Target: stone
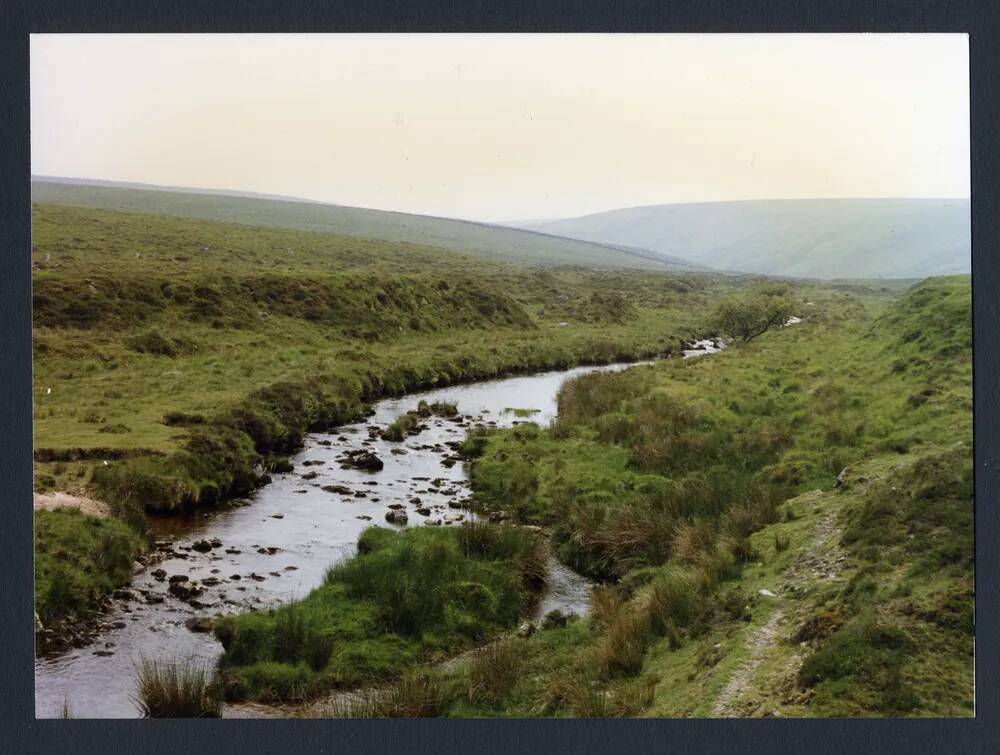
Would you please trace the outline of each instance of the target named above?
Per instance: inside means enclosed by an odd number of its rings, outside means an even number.
[[[162,581],[166,578],[167,574],[165,570],[161,568],[157,568],[151,572],[151,576],[157,581]]]
[[[194,550],[200,552],[207,552],[212,550],[212,544],[207,540],[200,540],[193,543],[191,547]]]
[[[835,488],[844,488],[848,487],[848,477],[849,467],[845,467],[838,475],[836,479]]]
[[[767,589],[758,589],[758,595],[762,597],[771,598],[777,598],[778,596],[773,592]]]
[[[338,494],[347,496],[353,494],[353,491],[348,487],[341,485],[324,485],[321,489],[326,492],[333,494]]]
[[[185,627],[189,630],[196,633],[207,633],[212,631],[214,621],[208,617],[193,617],[185,620]]]
[[[171,583],[168,589],[170,593],[182,600],[186,600],[201,594],[204,590],[199,584],[189,581]]]
[[[531,622],[525,622],[517,629],[517,637],[526,638],[532,636],[536,630],[535,624]]]
[[[391,510],[385,514],[386,521],[395,524],[406,524],[408,521],[408,517],[405,511],[399,510]]]
[[[338,459],[346,466],[374,472],[382,470],[384,465],[381,459],[370,450],[360,450],[348,451]]]

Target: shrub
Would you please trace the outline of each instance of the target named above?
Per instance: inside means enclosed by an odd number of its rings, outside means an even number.
[[[171,663],[142,659],[137,667],[137,692],[136,701],[143,716],[147,718],[216,718],[221,716],[223,704],[221,688],[210,669],[191,663]]]
[[[749,342],[770,329],[781,325],[795,313],[797,306],[787,287],[760,287],[746,294],[735,295],[721,301],[716,307],[711,319],[712,327],[734,339]]]

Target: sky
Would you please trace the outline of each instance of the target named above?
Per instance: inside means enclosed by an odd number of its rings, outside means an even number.
[[[968,197],[970,184],[968,46],[966,34],[699,35],[381,35],[115,35],[33,35],[31,39],[31,153],[33,174],[284,194],[341,204],[478,220],[502,221],[566,217],[637,205],[743,199],[835,197]]]

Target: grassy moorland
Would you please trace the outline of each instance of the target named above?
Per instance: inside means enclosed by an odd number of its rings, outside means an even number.
[[[322,233],[42,204],[33,210],[33,282],[34,418],[36,490],[81,493],[110,503],[117,516],[141,531],[144,510],[168,511],[242,494],[264,481],[271,464],[296,448],[307,431],[361,417],[370,401],[382,395],[522,371],[651,356],[698,334],[698,317],[717,293],[739,284],[734,278],[656,275],[576,269],[536,270],[502,266],[435,248]],[[38,610],[56,620],[107,590],[105,577],[83,553],[68,596],[41,586]],[[40,533],[50,515],[39,511]]]
[[[559,558],[605,583],[594,594],[590,618],[555,624],[533,637],[511,639],[514,649],[435,677],[438,715],[542,715],[793,716],[971,715],[973,688],[973,547],[970,287],[968,277],[929,279],[890,303],[879,296],[812,291],[806,320],[704,360],[674,361],[617,374],[584,376],[562,388],[559,420],[549,429],[526,425],[477,438],[472,476],[479,506],[548,528]],[[492,665],[512,680],[499,698],[476,699],[471,676]]]

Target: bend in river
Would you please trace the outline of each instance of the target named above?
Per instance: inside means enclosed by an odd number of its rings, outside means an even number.
[[[329,566],[354,554],[359,534],[369,525],[393,526],[384,519],[390,504],[403,505],[410,527],[434,522],[446,525],[472,516],[462,506],[469,493],[463,464],[455,463],[448,443],[461,441],[472,424],[507,426],[523,420],[509,409],[533,409],[529,420],[545,426],[556,416],[556,395],[563,381],[589,372],[620,370],[634,365],[616,363],[475,383],[382,400],[367,421],[308,436],[304,448],[293,458],[294,471],[276,476],[244,502],[173,519],[150,519],[157,536],[157,555],[135,575],[132,585],[102,622],[106,628],[91,645],[56,656],[36,658],[36,716],[61,716],[65,704],[73,717],[134,717],[140,715],[134,701],[135,663],[144,658],[214,662],[222,650],[211,634],[192,631],[185,622],[222,613],[267,608],[303,596],[321,583]],[[538,611],[540,615],[554,608],[586,613],[590,582],[553,561],[549,585]],[[399,443],[379,439],[377,432],[422,400],[456,403],[461,414],[455,419],[432,417],[422,420],[428,429]],[[371,449],[385,464],[379,473],[342,467],[337,458],[347,451]],[[170,592],[170,577],[184,575],[204,589],[194,600],[183,601]]]

